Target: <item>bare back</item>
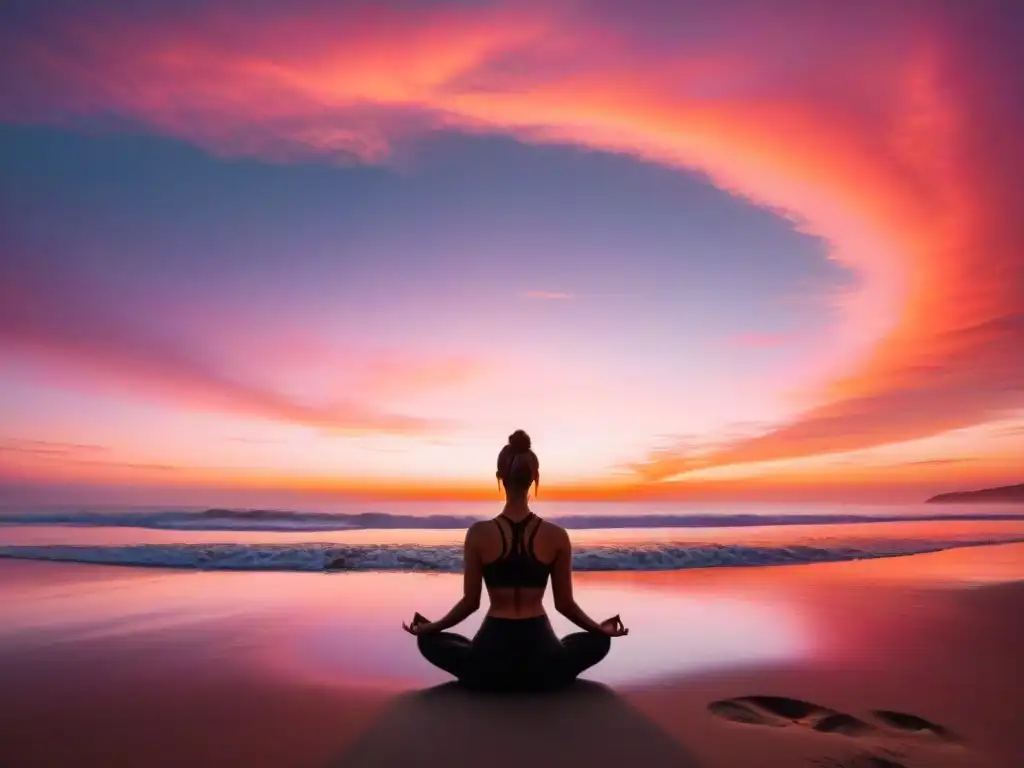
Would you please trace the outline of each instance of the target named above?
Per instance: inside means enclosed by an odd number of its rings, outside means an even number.
[[[542,603],[545,593],[545,587],[494,587],[489,585],[487,589],[490,600],[488,615],[497,618],[529,618],[546,614]],[[480,567],[493,563],[506,553],[513,535],[512,527],[505,518],[500,516],[492,520],[475,524],[472,531],[471,540],[473,544],[471,548]],[[567,540],[566,532],[561,527],[543,520],[538,520],[526,528],[526,534],[530,540],[532,555],[539,562],[553,569],[564,549],[564,544]]]

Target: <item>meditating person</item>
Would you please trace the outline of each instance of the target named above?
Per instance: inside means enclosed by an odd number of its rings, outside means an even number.
[[[462,599],[439,621],[429,621],[418,613],[403,628],[418,638],[419,650],[428,661],[446,671],[470,688],[499,690],[556,688],[567,684],[608,655],[611,639],[629,634],[618,616],[599,623],[590,618],[574,600],[572,581],[572,549],[567,531],[534,515],[527,504],[531,485],[539,486],[539,463],[528,435],[520,429],[512,434],[498,455],[496,476],[507,497],[502,513],[492,520],[474,523],[466,533],[464,549],[464,593]],[[550,575],[555,608],[584,631],[560,639],[555,635],[542,603]],[[473,640],[445,631],[464,620],[479,608],[483,583],[487,586],[490,603],[489,611]]]

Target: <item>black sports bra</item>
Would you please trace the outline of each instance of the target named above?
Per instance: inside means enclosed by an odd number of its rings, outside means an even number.
[[[502,514],[511,529],[511,543],[507,542],[504,530],[500,522],[495,520],[502,539],[502,553],[497,559],[483,565],[483,578],[489,588],[545,588],[552,566],[536,559],[533,547],[537,531],[542,521],[531,513],[521,521],[514,522]],[[526,535],[530,522],[537,520],[527,542]]]

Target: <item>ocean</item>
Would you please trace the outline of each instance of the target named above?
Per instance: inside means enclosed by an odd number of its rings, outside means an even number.
[[[117,508],[11,509],[0,511],[0,557],[69,562],[204,570],[361,571],[459,572],[463,531],[471,522],[496,515],[500,505],[477,503],[362,503],[298,510]],[[715,567],[747,567],[842,561],[918,554],[962,547],[1024,541],[1024,507],[984,505],[907,505],[592,503],[535,503],[534,512],[571,530],[576,571],[660,571]]]

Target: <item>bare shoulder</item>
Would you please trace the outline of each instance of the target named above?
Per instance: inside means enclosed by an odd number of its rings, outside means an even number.
[[[471,524],[467,530],[466,537],[467,541],[474,541],[479,540],[485,529],[491,521],[478,521]]]
[[[541,526],[545,534],[553,541],[559,544],[568,543],[569,537],[567,530],[561,526],[546,520],[542,520]]]

